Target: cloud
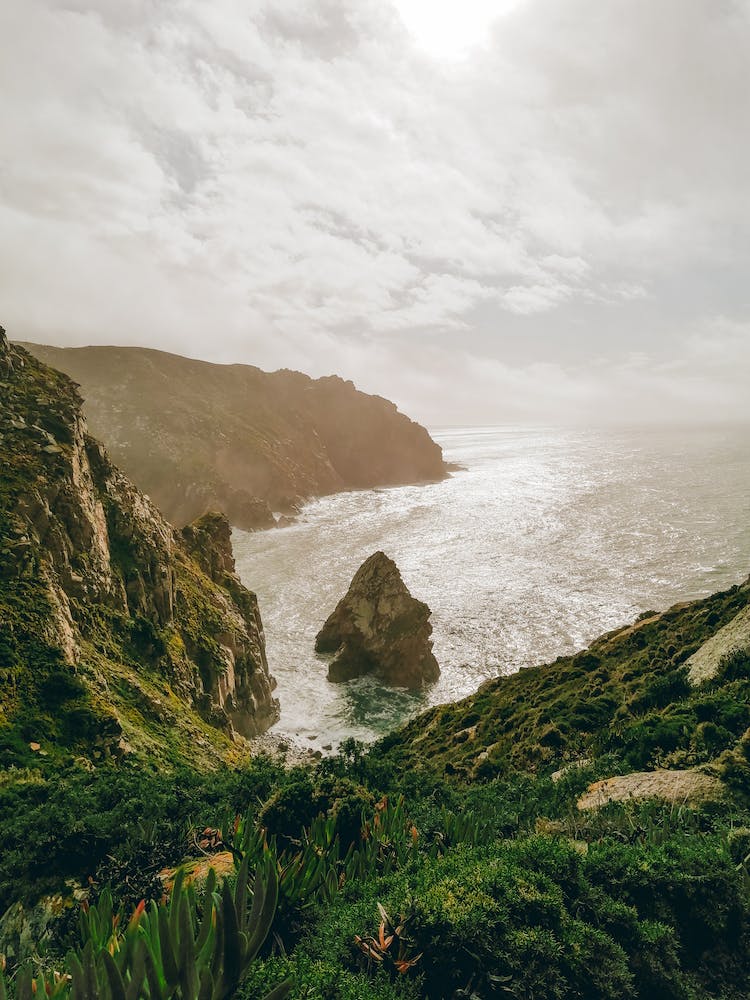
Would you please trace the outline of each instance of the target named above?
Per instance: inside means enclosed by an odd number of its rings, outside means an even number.
[[[459,61],[432,58],[414,40],[395,7],[373,0],[218,0],[210,5],[194,0],[6,0],[0,11],[0,30],[7,46],[0,69],[0,114],[4,123],[0,165],[0,287],[4,324],[15,336],[57,343],[141,343],[217,360],[340,372],[431,420],[447,419],[546,419],[586,419],[593,412],[651,414],[658,419],[702,411],[750,418],[750,404],[735,397],[736,371],[745,372],[746,277],[750,256],[750,207],[745,174],[750,152],[750,5],[744,0],[524,0],[487,22],[482,44]]]

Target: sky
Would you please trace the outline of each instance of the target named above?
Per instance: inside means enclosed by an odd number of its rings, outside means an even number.
[[[210,360],[343,375],[429,425],[524,423],[715,423],[750,419],[750,0],[109,0],[3,0],[0,11],[0,320],[12,338],[60,345],[123,344],[149,346]]]

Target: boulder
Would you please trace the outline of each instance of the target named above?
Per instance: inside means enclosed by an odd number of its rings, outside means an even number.
[[[7,339],[6,332],[4,328],[0,325],[0,377],[8,377],[12,375],[14,369],[12,355],[9,343]]]
[[[695,686],[716,677],[723,662],[733,654],[750,649],[750,605],[748,605],[704,643],[684,662],[688,673],[688,681]]]
[[[210,511],[183,528],[181,533],[184,543],[192,557],[212,580],[220,585],[224,585],[226,577],[235,575],[235,563],[231,539],[231,526],[226,516],[219,511]]]
[[[675,770],[662,769],[649,772],[637,772],[609,778],[594,782],[578,800],[577,807],[581,811],[601,809],[612,802],[635,801],[654,798],[688,806],[721,799],[725,793],[725,787],[720,779],[697,769]]]
[[[337,682],[372,673],[388,685],[417,688],[438,678],[440,670],[432,651],[430,609],[426,604],[412,597],[402,579],[396,564],[381,551],[370,556],[357,571],[347,592],[318,634],[315,645],[316,652],[333,655],[328,672],[328,680]]]

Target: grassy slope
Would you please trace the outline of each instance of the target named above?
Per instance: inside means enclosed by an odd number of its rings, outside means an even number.
[[[688,684],[683,663],[701,644],[750,602],[750,584],[702,600],[675,607],[661,614],[647,614],[634,624],[599,638],[585,651],[487,683],[477,693],[457,703],[435,708],[382,742],[378,751],[398,767],[484,780],[516,769],[545,774],[573,760],[610,755],[613,764],[630,771],[657,766],[682,767],[715,762],[736,751],[750,723],[750,688],[747,672],[735,667],[734,673],[693,689]]]

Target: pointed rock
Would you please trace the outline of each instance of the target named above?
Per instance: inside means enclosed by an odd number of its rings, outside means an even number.
[[[365,561],[355,575],[347,592],[316,637],[315,651],[333,655],[328,672],[328,680],[337,682],[372,673],[379,677],[385,684],[414,688],[437,679],[440,670],[432,651],[430,609],[426,604],[412,597],[402,579],[396,564],[382,552],[376,552]]]

